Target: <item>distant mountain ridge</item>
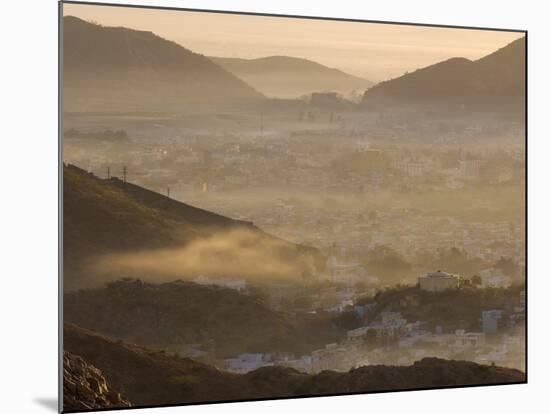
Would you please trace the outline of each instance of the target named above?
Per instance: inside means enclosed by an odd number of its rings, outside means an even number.
[[[374,86],[365,92],[363,99],[363,105],[373,105],[389,103],[420,103],[434,101],[445,101],[466,104],[502,103],[507,99],[515,104],[525,98],[525,36],[500,49],[478,60],[474,61],[463,58],[452,58],[415,71],[394,79],[382,82]]]
[[[65,16],[63,20],[63,86],[65,111],[120,111],[124,112],[137,111],[154,112],[190,110],[199,110],[203,108],[223,108],[257,104],[265,99],[260,93],[204,56],[193,52],[171,41],[166,40],[150,32],[118,27],[106,27],[91,23],[72,16]]]
[[[221,57],[208,57],[213,61],[246,82],[257,90],[270,97],[283,98],[294,98],[314,92],[335,91],[333,92],[347,93],[353,90],[364,90],[373,85],[371,81],[346,73],[338,69],[328,67],[313,61],[301,58],[286,56],[271,56],[262,58],[248,59]]]

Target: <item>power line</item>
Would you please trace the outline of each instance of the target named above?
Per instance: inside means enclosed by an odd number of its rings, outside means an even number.
[[[263,112],[261,112],[260,115],[260,137],[263,138],[263,131],[264,127],[263,118]]]

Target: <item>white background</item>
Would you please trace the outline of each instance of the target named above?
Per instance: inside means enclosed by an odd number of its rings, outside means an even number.
[[[13,0],[2,2],[0,17],[1,44],[0,53],[0,102],[2,106],[0,128],[2,143],[0,152],[1,210],[0,300],[1,316],[0,412],[13,413],[53,413],[57,403],[57,75],[57,4],[55,0]],[[141,413],[254,413],[307,412],[330,413],[340,411],[392,412],[453,413],[492,411],[502,413],[547,412],[550,371],[548,310],[550,276],[546,270],[548,222],[548,181],[549,143],[548,81],[550,74],[548,45],[550,16],[542,1],[462,0],[458,1],[396,0],[369,2],[356,0],[320,1],[307,0],[145,1],[134,0],[132,3],[286,14],[524,29],[528,29],[529,75],[529,251],[528,264],[529,286],[529,385],[524,385],[339,397],[156,409],[135,411]]]

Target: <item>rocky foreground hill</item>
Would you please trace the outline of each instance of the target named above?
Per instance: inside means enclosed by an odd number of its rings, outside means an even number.
[[[89,410],[105,408],[111,408],[132,407],[127,399],[110,387],[99,369],[89,364],[82,358],[68,352],[64,352],[63,359],[63,404],[64,410]]]
[[[347,373],[326,371],[314,375],[303,373],[291,368],[275,367],[265,367],[246,374],[234,374],[221,371],[213,367],[188,359],[169,356],[163,352],[113,340],[67,323],[64,328],[64,348],[67,352],[78,354],[88,363],[99,369],[109,386],[126,396],[133,406],[148,405],[175,404],[321,395],[454,386],[513,383],[525,382],[525,374],[518,370],[492,366],[485,366],[465,361],[451,361],[434,358],[426,358],[409,366],[367,366],[351,370]]]

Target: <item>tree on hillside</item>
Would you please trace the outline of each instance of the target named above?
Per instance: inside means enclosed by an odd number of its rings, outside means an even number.
[[[399,253],[390,247],[383,245],[378,245],[367,253],[363,261],[363,263],[367,268],[370,273],[374,273],[383,277],[401,277],[407,274],[412,268],[411,264]]]
[[[475,274],[487,266],[488,264],[482,260],[476,257],[470,257],[465,250],[456,247],[448,248],[447,249],[441,248],[434,254],[430,252],[424,252],[416,255],[415,264],[426,269],[441,269],[453,273],[458,273],[464,275],[470,275]]]
[[[504,257],[500,257],[500,259],[495,263],[494,267],[500,270],[504,275],[509,276],[517,276],[518,271],[519,269],[517,264],[512,258]]]

